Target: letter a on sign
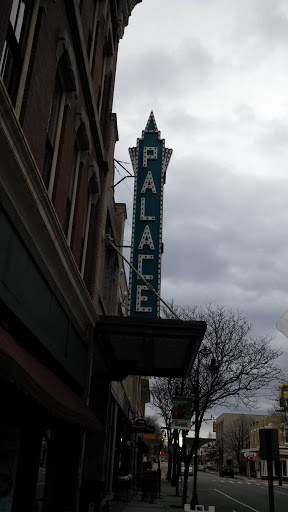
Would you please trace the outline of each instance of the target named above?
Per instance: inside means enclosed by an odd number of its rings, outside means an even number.
[[[153,195],[157,193],[153,178],[151,171],[148,171],[143,185],[141,190],[141,194],[143,194],[145,193],[147,189],[152,191]]]
[[[143,234],[140,241],[138,248],[140,251],[146,245],[148,245],[150,249],[154,251],[154,246],[151,234],[149,227],[149,225],[146,225],[144,229]]]
[[[142,138],[137,140],[137,146],[129,149],[130,156],[135,176],[133,217],[131,251],[131,263],[152,286],[156,292],[160,295],[162,239],[163,191],[166,171],[173,151],[165,147],[165,141],[160,136],[153,113],[151,112],[146,126],[142,133]],[[130,283],[129,312],[131,317],[139,317],[154,318],[160,316],[160,306],[158,298],[144,282],[141,285],[141,280],[134,271],[130,270]]]

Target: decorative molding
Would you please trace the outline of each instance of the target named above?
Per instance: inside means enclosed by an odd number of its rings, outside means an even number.
[[[118,13],[118,38],[121,39],[123,38],[125,28],[128,24],[129,22],[129,18],[132,12],[132,11],[136,5],[142,2],[142,0],[120,0],[119,4]]]

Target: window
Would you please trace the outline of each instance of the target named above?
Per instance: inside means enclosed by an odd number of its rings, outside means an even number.
[[[71,243],[73,224],[77,193],[78,185],[78,181],[80,166],[80,151],[77,151],[75,147],[74,152],[73,165],[70,183],[68,199],[67,200],[67,209],[66,213],[68,216],[68,208],[69,210],[69,216],[67,234],[67,242],[69,246]],[[68,200],[69,202],[71,204],[68,204]]]
[[[110,30],[109,30],[106,41],[103,47],[102,62],[102,68],[100,85],[100,89],[98,92],[98,112],[103,121],[103,117],[107,115],[108,111],[107,107],[108,107],[110,96],[112,79],[113,67],[113,56],[114,52],[112,39]]]
[[[100,185],[99,170],[95,161],[93,164],[89,166],[88,175],[88,192],[86,212],[85,219],[83,226],[82,238],[81,243],[81,249],[80,270],[82,278],[84,278],[87,249],[89,233],[91,210],[92,204],[96,205],[99,198],[101,189]]]
[[[71,214],[72,202],[73,190],[75,182],[76,168],[77,166],[78,170],[77,173],[78,175],[79,167],[79,153],[77,149],[76,144],[74,147],[73,158],[72,169],[71,173],[69,189],[66,204],[66,210],[64,226],[64,232],[67,238],[68,238],[68,234],[70,222]],[[71,241],[71,232],[70,234],[69,238]],[[70,225],[70,231],[73,229]]]
[[[42,176],[50,198],[52,199],[60,141],[64,115],[64,110],[66,103],[71,104],[77,97],[79,88],[76,70],[75,58],[71,44],[66,33],[58,39],[56,52],[56,56],[58,63],[53,94],[50,106],[49,118],[48,119],[44,158],[42,170]]]
[[[261,476],[267,476],[268,472],[267,474],[267,461],[265,460],[261,460]]]
[[[0,74],[2,78],[13,104],[15,105],[21,73],[23,61],[23,56],[25,48],[25,40],[29,9],[32,2],[20,0],[13,0],[9,23],[0,63]]]
[[[71,245],[75,217],[77,217],[75,212],[76,208],[76,202],[79,183],[79,174],[89,154],[91,145],[90,138],[90,132],[88,119],[84,111],[76,113],[75,127],[76,133],[76,138],[74,148],[73,161],[71,173],[70,184],[67,199],[65,220],[64,227],[64,231],[67,237],[67,242],[70,247]]]
[[[53,164],[56,165],[56,160],[54,163],[52,158],[56,159],[58,152],[59,141],[64,109],[65,99],[65,92],[61,84],[59,74],[57,74],[55,84],[52,101],[51,103],[49,116],[48,127],[46,138],[44,161],[42,171],[42,175],[46,188],[49,189],[50,179],[52,171],[54,171]]]

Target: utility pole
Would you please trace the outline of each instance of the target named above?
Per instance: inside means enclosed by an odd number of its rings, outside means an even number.
[[[195,430],[194,451],[195,455],[194,456],[193,480],[193,491],[191,503],[191,509],[195,511],[196,505],[199,505],[197,491],[197,479],[198,463],[198,459],[197,454],[198,456],[199,436],[199,363],[197,369],[197,374],[195,392]]]

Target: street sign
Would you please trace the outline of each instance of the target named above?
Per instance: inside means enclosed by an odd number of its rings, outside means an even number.
[[[277,429],[264,428],[260,428],[259,431],[260,448],[259,449],[260,458],[263,460],[268,460],[270,457],[273,461],[279,459],[279,450],[278,433]]]
[[[171,424],[171,428],[173,429],[186,430],[190,430],[191,428],[191,419],[189,420],[184,420],[178,419],[180,420],[172,420]]]

